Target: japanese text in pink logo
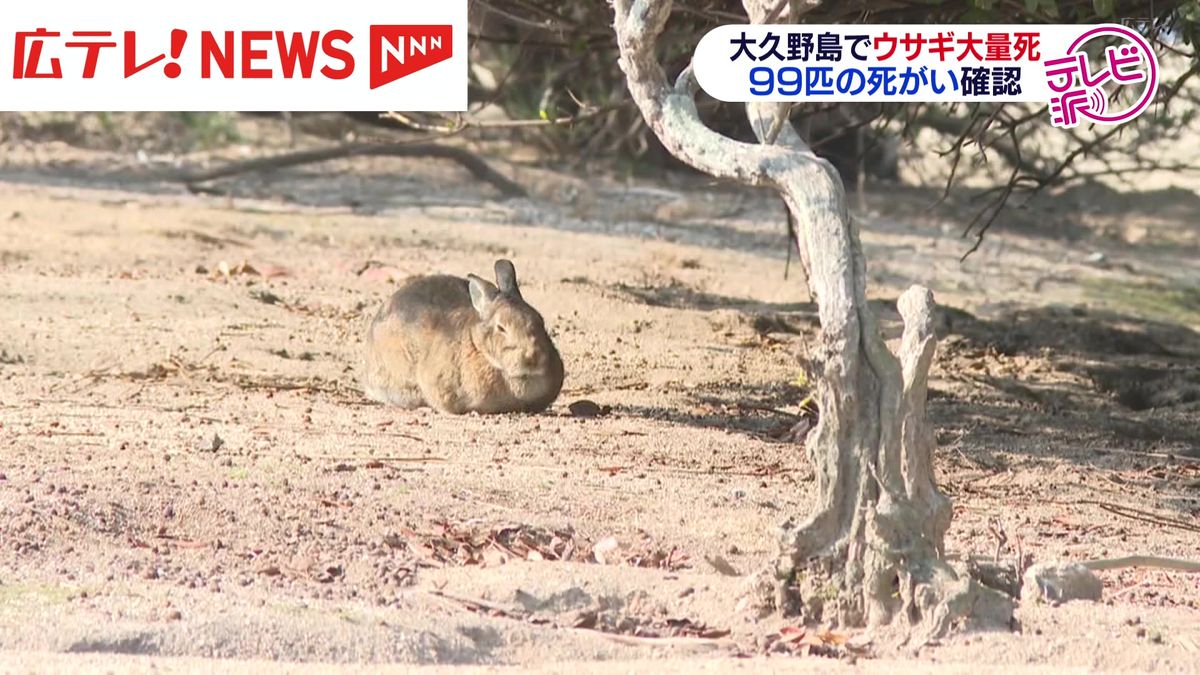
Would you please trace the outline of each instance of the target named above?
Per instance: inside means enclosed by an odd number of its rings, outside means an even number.
[[[1159,78],[1157,61],[1150,43],[1135,28],[1114,24],[963,25],[728,25],[714,28],[701,39],[693,58],[693,72],[700,87],[712,97],[725,102],[789,102],[1034,103],[1047,106],[1053,126],[1064,128],[1093,124],[1118,125],[1136,118],[1154,100]]]
[[[1155,54],[1142,36],[1125,27],[1109,25],[1091,29],[1075,40],[1062,58],[1047,59],[1044,63],[1048,86],[1053,94],[1050,100],[1051,121],[1054,127],[1072,128],[1086,121],[1108,125],[1119,124],[1134,119],[1151,103],[1157,89],[1158,69]],[[1086,47],[1095,46],[1094,42],[1103,48],[1098,57],[1090,57]]]

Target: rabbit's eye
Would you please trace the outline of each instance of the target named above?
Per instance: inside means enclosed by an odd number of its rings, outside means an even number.
[[[498,324],[496,326],[496,330],[502,335],[507,333],[507,332],[506,328],[502,325]]]

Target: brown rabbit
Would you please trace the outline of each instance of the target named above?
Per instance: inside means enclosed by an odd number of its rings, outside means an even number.
[[[407,279],[376,314],[368,329],[363,387],[367,397],[384,403],[411,408],[427,405],[448,413],[460,414],[472,411],[482,413],[541,412],[558,397],[564,378],[564,366],[539,313],[522,299],[512,262],[499,259],[495,264],[496,285],[472,274],[465,279],[448,275],[418,276]]]

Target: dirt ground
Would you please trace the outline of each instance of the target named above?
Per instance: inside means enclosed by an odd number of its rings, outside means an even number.
[[[751,623],[734,607],[743,578],[774,554],[773,528],[807,509],[811,471],[799,442],[807,419],[804,359],[816,333],[815,313],[795,264],[786,278],[782,212],[771,196],[678,176],[628,181],[570,175],[497,160],[496,167],[532,190],[530,199],[505,200],[458,167],[435,160],[358,159],[221,181],[212,195],[145,178],[147,171],[278,149],[259,145],[177,157],[10,138],[0,154],[0,671],[258,671],[319,669],[321,663],[494,666],[589,672],[738,670],[924,672],[1200,671],[1200,575],[1144,568],[1103,571],[1104,601],[1019,606],[1013,632],[960,634],[916,650],[898,650],[860,634],[818,631],[809,648],[779,620]],[[913,282],[931,287],[943,309],[930,406],[938,434],[938,481],[956,503],[947,545],[951,557],[1035,562],[1145,555],[1200,559],[1200,199],[1190,185],[1128,195],[1096,187],[1049,196],[1007,216],[972,257],[959,233],[972,208],[962,199],[931,209],[937,190],[875,184],[857,209],[878,308],[893,338],[899,335],[894,299]],[[355,381],[364,322],[403,274],[486,272],[498,256],[514,259],[526,298],[543,312],[568,367],[564,393],[548,413],[534,416],[451,416],[386,408],[363,400]],[[567,405],[584,398],[612,408],[606,417],[573,417]]]

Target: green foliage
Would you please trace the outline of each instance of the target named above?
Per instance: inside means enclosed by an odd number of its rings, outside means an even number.
[[[236,128],[234,115],[229,113],[205,112],[179,112],[173,113],[188,131],[192,145],[204,148],[215,147],[242,140]]]
[[[1197,33],[1200,32],[1200,0],[1190,0],[1181,5],[1178,12],[1180,19],[1180,35],[1181,39],[1185,45],[1192,46],[1196,44]]]
[[[477,79],[472,96],[473,104],[486,103],[502,108],[510,119],[546,122],[513,132],[543,148],[547,156],[576,162],[601,157],[617,165],[653,172],[657,164],[674,162],[657,143],[628,98],[617,57],[610,4],[591,0],[491,0],[472,9],[472,63],[491,74]],[[1194,44],[1200,30],[1200,0],[1127,0],[1117,5],[1116,0],[913,0],[907,3],[869,0],[858,3],[819,3],[804,17],[806,23],[885,23],[908,24],[993,23],[997,24],[1127,22],[1137,16],[1136,26],[1153,41],[1171,41],[1174,49]],[[678,0],[658,44],[659,57],[668,78],[674,78],[689,61],[698,39],[715,26],[747,20],[740,2],[733,0]],[[719,103],[701,95],[697,102],[705,123],[719,132],[743,140],[753,140],[741,105]],[[897,106],[838,106],[866,124],[884,125],[900,121],[907,125],[924,118],[925,104]],[[1124,134],[1116,140],[1146,133],[1148,138],[1160,138],[1175,119],[1189,119],[1194,105],[1157,105],[1158,117],[1132,128],[1134,134]],[[994,107],[955,107],[955,115],[971,108],[971,133],[963,138],[1002,138],[1007,134],[999,126],[1008,115],[993,115]],[[1036,144],[1014,154],[1039,176],[1060,176],[1054,169],[1060,158],[1042,157]],[[831,105],[801,104],[794,107],[794,119],[831,117]],[[951,144],[962,134],[953,130],[946,137]],[[1163,81],[1162,92],[1170,92],[1173,82]],[[1025,116],[1036,127],[1042,118]],[[1011,138],[1024,138],[1025,129],[1020,129]],[[564,118],[572,121],[566,124],[553,123]]]

